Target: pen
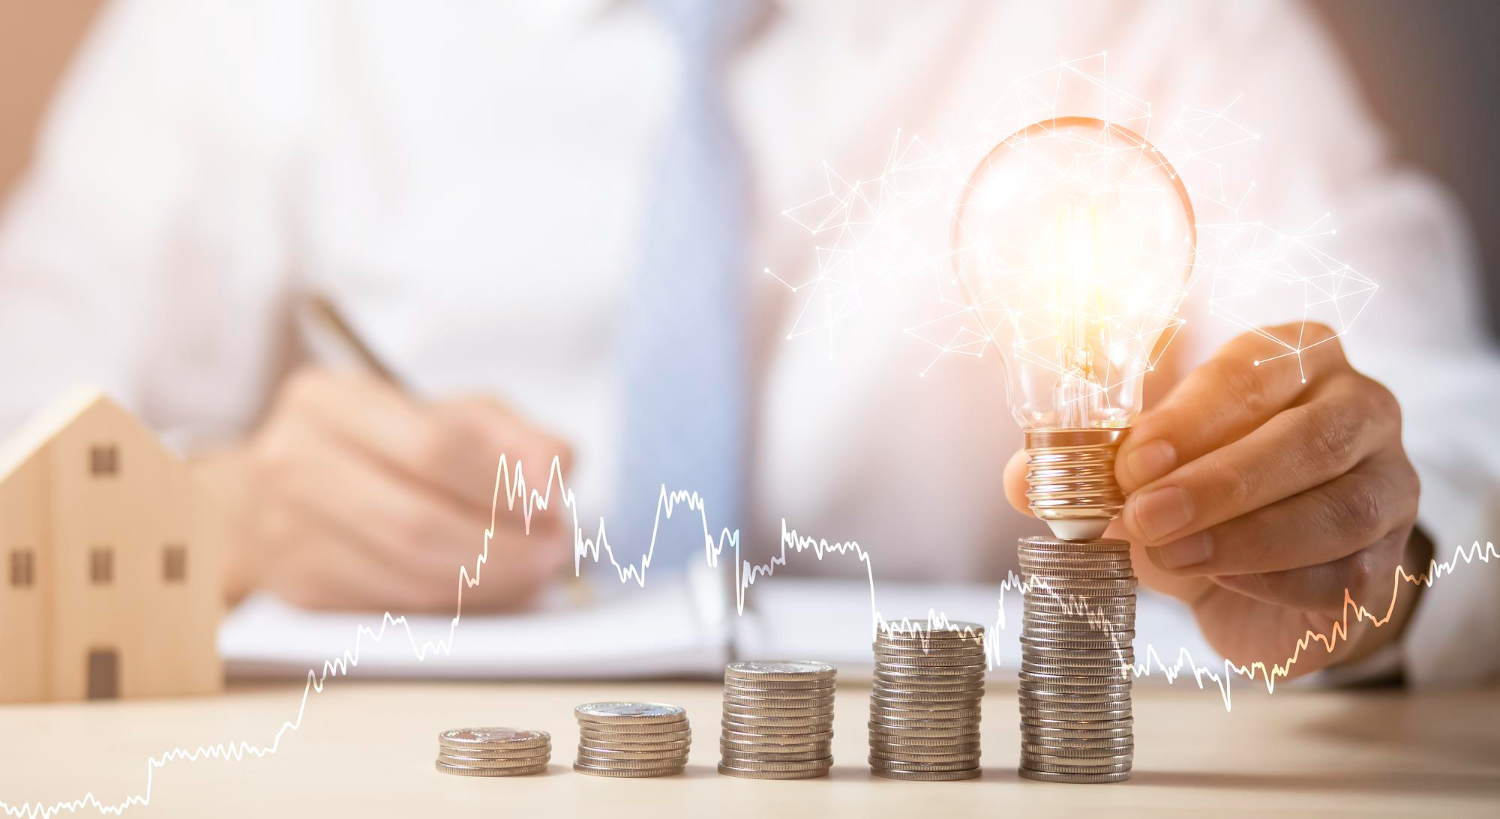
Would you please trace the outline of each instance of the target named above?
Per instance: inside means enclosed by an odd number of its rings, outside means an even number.
[[[304,300],[307,317],[330,338],[345,348],[364,370],[397,387],[403,394],[412,395],[411,391],[398,375],[380,359],[369,345],[358,335],[326,296],[314,293],[306,296]],[[587,584],[574,572],[564,574],[564,582],[574,603],[581,606],[593,603],[593,596]]]

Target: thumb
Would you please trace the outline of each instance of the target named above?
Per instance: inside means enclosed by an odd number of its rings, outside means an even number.
[[[1029,459],[1027,452],[1023,449],[1013,454],[1005,466],[1003,479],[1005,495],[1013,507],[1024,515],[1033,516],[1026,497],[1027,485],[1026,475]]]

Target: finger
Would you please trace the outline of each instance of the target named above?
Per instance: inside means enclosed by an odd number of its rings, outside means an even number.
[[[1394,440],[1399,430],[1399,415],[1389,394],[1372,381],[1352,372],[1327,382],[1306,402],[1283,411],[1246,436],[1191,462],[1128,497],[1122,516],[1133,538],[1152,546],[1181,538],[1268,505],[1335,478]]]
[[[1028,516],[1033,516],[1026,494],[1028,487],[1026,475],[1029,462],[1029,454],[1023,449],[1014,453],[1006,464],[1003,475],[1003,483],[1005,495],[1013,507],[1019,512]]]
[[[1337,560],[1313,566],[1276,572],[1218,576],[1211,578],[1219,586],[1247,597],[1302,612],[1311,612],[1338,617],[1344,610],[1346,595],[1358,604],[1371,597],[1373,592],[1394,582],[1394,572],[1409,532],[1404,526],[1402,531],[1386,536],[1375,543]],[[1373,612],[1378,616],[1385,613],[1383,608]]]
[[[1160,569],[1179,576],[1230,575],[1284,571],[1337,561],[1375,542],[1415,518],[1417,492],[1417,477],[1398,448],[1370,459],[1333,480],[1273,504],[1161,546],[1146,549],[1150,560]]]
[[[1246,333],[1225,344],[1209,361],[1189,373],[1154,409],[1140,417],[1120,447],[1115,472],[1123,490],[1129,493],[1231,441],[1238,440],[1293,403],[1304,393],[1307,384],[1317,385],[1327,375],[1349,369],[1335,334],[1327,327],[1311,323],[1298,323]],[[1286,354],[1287,349],[1300,350],[1299,359],[1306,383],[1293,366],[1262,366],[1268,358]]]

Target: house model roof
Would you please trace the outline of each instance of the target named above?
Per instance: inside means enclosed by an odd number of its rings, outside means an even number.
[[[16,470],[83,414],[101,403],[109,406],[121,417],[135,424],[141,424],[140,420],[117,404],[98,388],[90,386],[79,386],[68,390],[12,431],[0,444],[0,481],[4,481]]]

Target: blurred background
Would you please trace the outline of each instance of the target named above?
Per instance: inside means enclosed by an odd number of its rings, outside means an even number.
[[[1500,29],[1500,3],[1493,0],[1438,0],[1429,3],[1404,0],[1312,0],[1311,4],[1330,29],[1358,77],[1369,105],[1385,124],[1402,156],[1445,182],[1469,212],[1484,263],[1492,332],[1500,333],[1500,232],[1489,229],[1500,219],[1500,163],[1493,155],[1500,142],[1500,108],[1474,106],[1474,100],[1494,100],[1500,90],[1500,50],[1494,46],[1494,33]],[[66,0],[59,2],[0,0],[0,202],[4,199],[27,161],[33,134],[53,88],[103,0]]]

